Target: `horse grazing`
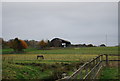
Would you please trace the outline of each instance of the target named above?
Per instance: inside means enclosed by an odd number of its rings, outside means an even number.
[[[37,59],[40,58],[44,59],[44,56],[42,55],[37,55]]]

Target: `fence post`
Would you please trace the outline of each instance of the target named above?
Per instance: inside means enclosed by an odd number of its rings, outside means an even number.
[[[109,64],[108,55],[106,53],[106,66],[110,65]]]
[[[100,55],[98,59],[99,61],[100,63],[100,57],[101,57]]]
[[[104,66],[103,61],[104,61],[103,56],[102,54],[101,57],[101,63],[102,61],[101,66]]]

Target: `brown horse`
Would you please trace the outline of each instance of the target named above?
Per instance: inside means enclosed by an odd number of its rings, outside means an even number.
[[[37,59],[40,58],[44,59],[44,56],[42,55],[37,55]]]

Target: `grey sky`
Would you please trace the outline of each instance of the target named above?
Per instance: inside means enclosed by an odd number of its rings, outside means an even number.
[[[119,2],[119,0],[0,0],[3,2]]]
[[[100,45],[98,44],[106,43],[106,38],[105,40],[106,33],[107,35],[108,45],[117,45],[118,43],[118,7],[117,3],[112,3],[114,2],[109,3],[91,2],[81,2],[75,3],[71,2],[57,3],[52,3],[54,2],[49,3],[35,2],[37,3],[30,2],[32,3],[24,2],[22,3],[18,2],[16,2],[11,3],[3,3],[2,6],[2,26],[3,28],[2,35],[5,40],[14,39],[12,38],[18,37],[25,40],[26,39],[30,40],[33,39],[35,40],[48,39],[50,40],[56,37],[59,37],[70,41],[75,44],[76,43],[81,43],[81,44],[85,43],[87,44],[91,43],[95,45]]]

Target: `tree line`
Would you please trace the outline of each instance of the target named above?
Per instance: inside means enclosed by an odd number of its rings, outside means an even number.
[[[52,47],[52,45],[51,41],[47,40],[36,41],[34,40],[22,40],[17,38],[8,40],[9,41],[6,41],[2,38],[0,38],[0,44],[3,49],[6,48],[11,48],[15,51],[13,52],[24,52],[24,49],[29,48],[35,48],[43,50],[48,49],[51,47]],[[71,47],[97,47],[91,44],[85,45],[87,44],[71,44],[70,48]],[[100,47],[105,47],[106,45],[105,44],[101,44]]]
[[[15,51],[13,52],[24,52],[24,49],[29,48],[34,48],[41,49],[45,49],[49,47],[50,47],[49,40],[43,40],[39,41],[31,40],[22,40],[17,38],[13,39],[11,39],[8,41],[6,41],[2,38],[0,38],[0,42],[1,46],[3,49],[7,48],[11,48]]]

